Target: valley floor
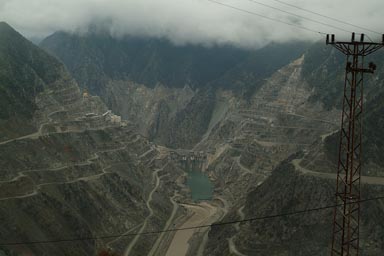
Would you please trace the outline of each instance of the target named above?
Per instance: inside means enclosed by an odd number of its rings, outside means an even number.
[[[209,225],[220,219],[224,215],[225,209],[223,209],[213,203],[207,202],[202,202],[198,204],[182,204],[182,206],[186,208],[190,217],[184,222],[176,225],[180,230],[176,231],[174,235],[170,245],[166,253],[166,256],[171,256],[186,255],[190,246],[189,244],[194,234],[198,232],[203,233],[208,232],[208,228],[206,227],[195,229],[193,227],[204,225]]]

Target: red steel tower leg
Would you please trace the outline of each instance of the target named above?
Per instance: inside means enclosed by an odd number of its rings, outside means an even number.
[[[370,63],[369,68],[365,69],[363,65],[364,57],[382,47],[383,43],[376,43],[364,42],[364,34],[361,35],[360,41],[355,41],[355,35],[353,32],[351,42],[335,42],[335,37],[331,34],[331,41],[327,34],[327,43],[332,45],[347,56],[342,113],[339,150],[336,192],[336,206],[334,211],[333,228],[333,237],[331,255],[336,256],[354,256],[359,254],[359,235],[360,213],[360,190],[362,157],[362,124],[363,102],[363,73],[373,73],[375,69],[375,65]]]

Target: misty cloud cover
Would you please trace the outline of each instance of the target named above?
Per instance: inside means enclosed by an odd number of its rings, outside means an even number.
[[[58,30],[85,32],[92,23],[107,28],[114,36],[135,35],[167,38],[177,44],[195,43],[208,45],[217,44],[231,44],[244,47],[258,47],[272,41],[286,41],[298,39],[313,40],[320,40],[323,36],[318,34],[262,18],[257,16],[242,12],[205,0],[0,0],[0,20],[7,22],[27,37],[44,37]],[[351,1],[339,0],[280,0],[282,1],[373,30],[384,33],[383,19],[384,15],[384,0]],[[326,33],[332,33],[349,38],[349,33],[286,14],[278,11],[255,3],[263,3],[277,8],[339,27],[351,31],[367,33],[371,38],[379,38],[379,35],[330,20],[284,5],[274,0],[214,0],[252,12]],[[348,8],[344,6],[348,3]]]

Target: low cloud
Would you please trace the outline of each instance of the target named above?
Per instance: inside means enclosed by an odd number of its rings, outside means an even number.
[[[189,43],[209,45],[218,44],[230,44],[242,47],[258,47],[272,41],[311,40],[320,40],[323,36],[313,31],[329,33],[334,33],[343,37],[350,36],[348,32],[342,30],[368,33],[371,38],[380,38],[377,34],[308,13],[273,0],[212,0],[244,10],[250,13],[240,11],[206,0],[0,0],[0,17],[27,37],[44,37],[58,30],[62,30],[74,32],[86,32],[90,26],[96,24],[109,30],[114,36],[133,35],[166,38],[177,44],[185,44]],[[384,32],[382,25],[382,17],[384,17],[384,1],[380,0],[354,1],[349,1],[347,7],[344,0],[284,0],[284,2],[299,6],[347,22],[368,28],[375,31]],[[263,18],[256,14],[265,16],[295,25],[291,26]],[[295,13],[297,17],[265,6],[266,4],[285,11]],[[332,28],[297,16],[303,16],[335,27]]]

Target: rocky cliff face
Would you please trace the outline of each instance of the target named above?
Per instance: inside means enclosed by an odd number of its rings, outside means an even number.
[[[311,98],[312,102],[320,101],[329,109],[334,107],[341,108],[342,100],[341,100],[345,74],[344,72],[345,68],[346,57],[332,47],[326,45],[322,42],[313,45],[307,52],[304,65],[303,66],[303,74],[308,81],[314,92]],[[384,55],[383,51],[378,51],[364,59],[366,66],[371,61],[377,64],[377,69],[375,74],[366,74],[364,77],[364,91],[366,103],[375,97],[379,91],[382,91],[384,65],[383,59]]]
[[[209,243],[205,253],[209,255],[231,255],[235,251],[244,255],[329,255],[332,230],[333,207],[325,209],[298,214],[286,215],[280,217],[260,219],[240,224],[237,228],[232,225],[214,227],[209,234]],[[335,181],[332,177],[326,178],[301,171],[290,162],[296,158],[300,158],[300,155],[295,155],[276,168],[268,179],[247,196],[245,207],[239,212],[234,211],[227,215],[228,220],[237,219],[243,219],[283,214],[326,206],[334,205],[334,189]],[[370,201],[362,203],[361,242],[362,254],[367,255],[380,255],[383,251],[382,237],[383,227],[379,217],[384,210],[380,201]],[[378,194],[383,194],[383,185],[365,184],[362,192],[365,198],[373,197]]]
[[[0,252],[15,255],[95,255],[99,249],[108,247],[122,253],[127,250],[133,253],[148,251],[152,248],[144,245],[156,242],[157,236],[146,237],[121,235],[130,232],[143,232],[150,228],[163,229],[174,206],[169,199],[179,188],[172,181],[181,174],[180,170],[171,163],[167,163],[167,157],[154,145],[138,134],[134,127],[109,111],[102,101],[97,97],[86,94],[82,95],[76,83],[59,62],[28,42],[6,24],[1,23],[1,56],[7,56],[11,72],[2,72],[0,82],[6,93],[0,96],[15,100],[11,108],[2,109],[5,122],[0,125],[0,129],[5,132],[0,143],[0,161],[2,168],[0,174],[0,219],[2,224],[0,228]],[[19,123],[14,123],[11,109],[18,116],[22,116],[26,126],[33,128],[11,133],[8,127],[16,128]],[[75,240],[69,241],[39,243],[47,240]],[[101,236],[106,239],[87,239]],[[30,91],[25,84],[33,85]],[[12,71],[18,67],[17,75]],[[162,191],[155,195],[155,191]]]
[[[92,33],[85,35],[80,35],[58,32],[44,40],[40,45],[45,49],[62,60],[72,74],[83,88],[87,88],[92,94],[99,95],[113,111],[119,114],[124,118],[138,124],[142,133],[157,142],[173,148],[190,148],[198,142],[206,131],[212,115],[215,93],[220,88],[230,89],[242,98],[251,95],[263,81],[278,69],[299,56],[305,43],[298,43],[287,45],[283,49],[280,45],[274,44],[258,50],[243,50],[230,47],[222,47],[216,46],[209,48],[191,45],[183,46],[175,46],[164,40],[148,39],[140,39],[128,37],[119,39],[113,38],[106,33]]]
[[[336,121],[339,114],[337,109],[329,110],[319,101],[315,104],[310,101],[313,91],[306,79],[302,74],[302,70],[305,59],[305,55],[279,70],[264,82],[250,100],[239,100],[235,95],[223,92],[219,94],[217,102],[226,102],[222,104],[216,103],[213,116],[219,120],[210,124],[209,132],[195,148],[200,150],[208,149],[213,152],[209,159],[209,170],[218,183],[218,187],[227,193],[229,197],[236,201],[243,197],[245,192],[264,180],[279,163],[292,154],[301,150],[311,148],[312,143],[320,136],[336,130],[338,126]]]
[[[104,99],[125,117],[138,125],[141,131],[154,141],[175,148],[192,148],[196,151],[209,152],[206,170],[215,184],[215,200],[228,210],[225,220],[251,217],[253,213],[268,214],[282,210],[293,211],[304,206],[314,206],[321,202],[325,204],[333,202],[332,194],[333,190],[332,179],[328,179],[315,172],[322,168],[328,170],[334,168],[327,157],[332,154],[318,148],[324,145],[323,140],[314,143],[320,137],[324,138],[338,130],[339,109],[338,96],[341,92],[343,76],[343,57],[332,50],[315,45],[299,58],[288,57],[280,52],[274,55],[266,50],[269,54],[252,53],[248,59],[240,62],[210,81],[203,83],[192,75],[182,75],[190,79],[183,89],[170,88],[173,80],[162,80],[155,75],[153,81],[160,81],[161,85],[153,87],[154,83],[127,76],[119,81],[109,80]],[[215,255],[240,254],[283,255],[287,253],[305,255],[312,251],[320,255],[328,252],[331,213],[312,214],[305,223],[299,218],[284,221],[278,220],[270,227],[268,223],[226,227],[211,231],[205,253]],[[375,81],[381,81],[380,75],[369,78],[367,86],[367,100],[371,101],[374,97]],[[304,150],[306,152],[301,160],[284,164],[282,168],[280,163],[296,152]],[[43,46],[61,56],[68,67],[74,66],[66,60],[66,53],[58,50],[47,43]],[[372,245],[372,252],[376,252],[382,244],[373,242],[376,237],[369,237],[364,243]],[[294,240],[302,240],[309,237],[311,241],[305,246],[290,242]],[[372,205],[372,211],[379,214],[382,208]],[[159,55],[151,55],[155,58],[145,61],[152,65]],[[373,223],[366,220],[366,227],[372,227]],[[368,186],[367,190],[382,189]],[[161,74],[160,69],[156,68],[155,74]],[[262,242],[258,243],[248,242],[253,240]],[[265,64],[275,63],[270,66]]]
[[[22,107],[29,110],[29,119],[24,118],[32,128],[20,134],[6,135],[0,145],[0,162],[4,167],[0,174],[0,219],[7,224],[0,228],[0,236],[10,242],[33,238],[37,240],[135,233],[172,228],[180,216],[188,217],[177,202],[188,202],[187,192],[183,186],[184,174],[177,163],[168,155],[170,150],[153,142],[173,148],[187,148],[207,156],[203,169],[216,186],[211,206],[216,207],[222,221],[278,214],[332,204],[334,187],[334,147],[339,125],[338,95],[341,91],[343,58],[332,51],[317,45],[305,52],[297,45],[272,45],[258,51],[245,51],[228,47],[207,49],[199,46],[173,46],[165,41],[129,38],[117,40],[106,34],[72,35],[59,32],[42,42],[43,47],[61,59],[81,86],[81,90],[60,63],[49,57],[57,71],[54,79],[42,84],[36,92],[23,94],[34,108]],[[327,210],[212,228],[208,236],[197,233],[190,244],[189,255],[291,255],[328,255],[332,212]],[[93,255],[100,247],[109,247],[121,254],[144,255],[165,254],[173,234],[144,236],[119,236],[108,239],[14,246],[4,246],[17,254],[25,253],[55,255]],[[367,129],[367,161],[365,175],[371,174],[364,187],[366,197],[382,192],[381,171],[381,89],[376,93],[375,83],[384,81],[380,69],[378,74],[368,79],[366,101],[374,111],[366,117]],[[362,243],[368,255],[379,255],[383,250],[381,238],[384,229],[378,221],[384,210],[379,202],[368,202],[364,208]],[[31,46],[22,57],[32,56],[34,64],[41,51]],[[43,80],[48,64],[40,74],[32,64],[26,69],[39,74],[35,80]],[[13,78],[8,72],[3,81]],[[2,129],[11,122],[6,118]],[[174,150],[183,154],[190,151]]]
[[[160,39],[131,37],[127,36],[119,38],[113,37],[107,32],[98,31],[85,34],[72,34],[64,32],[57,32],[43,40],[40,45],[63,61],[71,72],[81,85],[90,89],[92,93],[98,94],[105,89],[105,81],[114,80],[128,80],[154,88],[158,83],[174,88],[181,88],[187,85],[194,87],[201,87],[218,77],[238,63],[247,59],[248,51],[231,47],[205,47],[196,45],[176,46],[166,40]]]
[[[256,183],[257,188],[251,188],[244,202],[238,202],[222,221],[227,221],[282,214],[334,204],[335,177],[337,158],[338,128],[336,95],[341,96],[342,83],[336,88],[331,89],[338,79],[329,84],[323,80],[323,76],[341,77],[341,73],[332,69],[339,61],[333,51],[322,51],[324,63],[310,66],[314,54],[312,50],[304,55],[300,72],[294,72],[286,67],[289,72],[281,78],[296,78],[292,84],[295,90],[302,88],[301,93],[294,93],[303,97],[283,97],[287,99],[293,99],[294,107],[289,111],[281,105],[276,108],[281,113],[278,120],[284,120],[286,125],[293,121],[297,128],[291,127],[287,133],[278,132],[284,139],[299,142],[308,137],[308,144],[295,147],[292,151],[284,150],[273,159],[289,157],[272,170],[272,174],[262,182]],[[332,232],[332,208],[305,213],[257,220],[238,225],[217,226],[211,230],[205,255],[328,255],[330,251],[330,244]],[[370,110],[365,117],[364,149],[366,153],[363,166],[362,197],[369,198],[383,195],[382,163],[377,157],[381,142],[381,137],[378,131],[382,129],[379,114],[382,108],[379,100],[382,96],[381,91],[377,86],[382,83],[381,78],[382,74],[378,74],[367,79],[366,111]],[[382,228],[379,216],[383,214],[382,199],[362,203],[361,250],[365,255],[378,255],[383,253],[383,242],[378,237],[382,235]],[[251,147],[257,154],[250,158],[242,152],[243,164],[253,164],[262,162],[256,157],[264,152],[259,145]],[[305,126],[320,130],[315,134],[303,129]],[[281,86],[277,95],[290,88]],[[302,119],[292,119],[283,116],[293,115]],[[225,182],[222,187],[231,188],[232,184]],[[304,117],[313,119],[306,124]],[[266,131],[272,130],[263,128],[263,137]],[[302,152],[298,154],[291,154],[296,151]],[[295,129],[300,132],[295,136]],[[274,101],[268,100],[269,105]],[[219,179],[224,175],[218,174]],[[256,170],[263,170],[259,166]],[[328,129],[330,133],[324,133]]]

